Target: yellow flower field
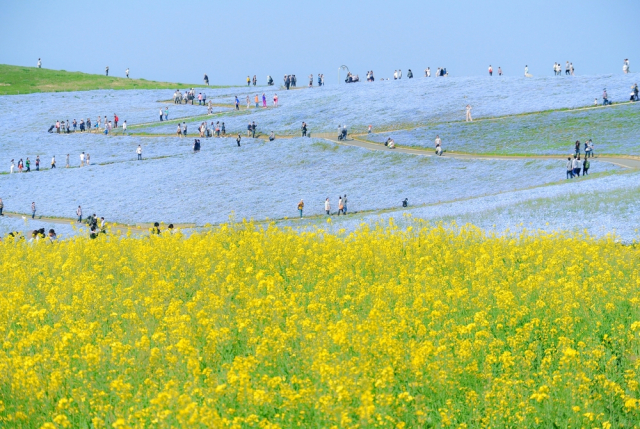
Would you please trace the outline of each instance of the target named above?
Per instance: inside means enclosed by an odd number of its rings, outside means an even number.
[[[640,427],[640,248],[614,242],[559,234],[492,238],[471,227],[458,228],[432,227],[415,222],[413,228],[400,230],[391,225],[344,234],[301,232],[247,224],[226,225],[187,237],[176,234],[142,238],[106,236],[91,240],[80,237],[54,243],[3,242],[0,246],[0,428],[251,427],[312,427],[593,428]]]

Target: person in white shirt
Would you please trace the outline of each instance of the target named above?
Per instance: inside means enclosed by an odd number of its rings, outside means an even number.
[[[566,178],[569,179],[574,177],[573,172],[573,162],[570,156],[568,159],[566,167]]]
[[[41,68],[41,59],[39,58],[38,60],[37,67],[40,68]]]
[[[84,165],[85,158],[85,154],[83,151],[80,155],[80,167],[83,167]]]
[[[623,72],[626,74],[630,73],[629,72],[629,60],[627,59],[624,60],[623,68]]]
[[[526,65],[525,68],[525,77],[531,77],[531,75],[529,73],[528,65]]]
[[[123,135],[126,134],[127,130],[127,124],[126,119],[123,123],[122,127],[123,131]]]
[[[10,174],[13,174],[15,166],[14,161],[14,159],[12,159],[11,162],[10,170]]]
[[[141,145],[139,145],[136,150],[138,160],[142,160],[142,150]]]
[[[396,79],[397,81],[398,75],[397,70],[395,70],[393,76],[395,81]]]
[[[440,135],[437,135],[435,141],[435,153],[439,156],[443,155],[442,154],[442,148],[441,146],[442,142],[439,136]]]
[[[472,107],[469,105],[467,105],[466,108],[466,122],[468,122],[472,121],[471,113]]]
[[[401,79],[402,75],[402,71],[400,70],[398,70],[398,79]]]
[[[425,76],[427,77],[430,77],[431,74],[430,69],[428,66],[425,72]]]
[[[490,65],[488,69],[489,75],[492,76],[493,70],[492,66]]]
[[[129,78],[129,68],[127,68],[125,74],[126,72],[126,77]]]
[[[325,201],[325,211],[327,215],[330,215],[330,212],[331,208],[329,198],[327,197]]]

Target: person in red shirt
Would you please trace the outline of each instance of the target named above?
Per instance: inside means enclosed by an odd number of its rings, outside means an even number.
[[[119,119],[117,115],[114,112],[114,120],[115,128],[117,128]]]

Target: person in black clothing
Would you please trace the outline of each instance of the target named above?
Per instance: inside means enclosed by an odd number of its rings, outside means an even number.
[[[305,137],[307,134],[307,125],[303,120],[301,128],[302,136],[303,137]]]
[[[239,132],[236,139],[237,145],[239,147],[241,146],[240,141],[241,143],[241,135]]]
[[[252,128],[252,137],[255,138],[255,135],[257,126],[255,122],[256,121],[253,121],[251,126]]]
[[[204,81],[205,85],[209,86],[209,79],[206,73],[204,75]]]

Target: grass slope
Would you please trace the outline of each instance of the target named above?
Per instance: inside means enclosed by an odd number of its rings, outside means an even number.
[[[40,69],[33,67],[25,67],[0,64],[0,95],[7,95],[43,92],[56,92],[79,91],[103,89],[173,89],[183,86],[197,86],[192,84],[150,81],[143,79],[132,79],[113,77],[75,72],[68,72],[63,70]]]

